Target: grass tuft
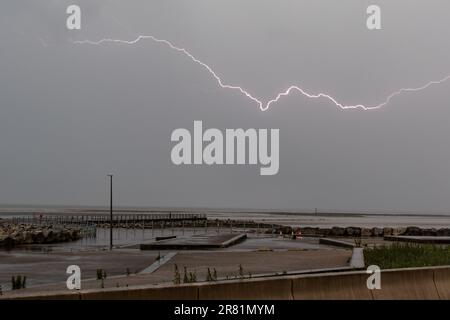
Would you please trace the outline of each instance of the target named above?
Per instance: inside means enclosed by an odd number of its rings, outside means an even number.
[[[398,243],[394,243],[391,245],[364,249],[364,258],[366,266],[372,265],[376,265],[383,269],[418,267],[433,266],[446,265],[450,265],[450,246],[445,246],[426,244]]]

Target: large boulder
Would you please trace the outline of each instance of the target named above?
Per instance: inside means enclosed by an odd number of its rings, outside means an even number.
[[[437,229],[436,234],[438,236],[450,236],[450,229],[446,228],[443,228],[438,230]]]
[[[375,227],[370,231],[372,231],[372,235],[375,237],[379,237],[383,236],[383,229],[381,228]]]
[[[405,232],[404,235],[409,236],[422,236],[422,229],[417,227],[413,227],[409,226],[411,227],[407,227]]]
[[[307,227],[303,227],[305,228],[300,228],[301,234],[304,236],[321,236],[321,230],[319,228]]]
[[[345,228],[339,227],[333,227],[331,230],[330,235],[333,236],[344,236],[345,232]]]
[[[393,228],[392,236],[393,234],[393,236],[397,236],[404,235],[406,231],[406,228],[404,227],[397,227]]]
[[[24,235],[23,244],[33,244],[33,237],[31,232],[26,232]]]
[[[357,227],[348,227],[346,228],[345,229],[345,234],[346,236],[355,237],[360,237],[361,235],[361,228]]]
[[[5,238],[0,242],[0,246],[7,247],[7,248],[10,247],[14,246],[16,243],[14,239],[15,238],[13,238],[9,236],[8,236]]]
[[[391,236],[393,233],[393,228],[389,227],[384,227],[383,230],[383,236]]]
[[[46,242],[49,243],[53,243],[58,241],[57,232],[55,232],[52,230],[48,230],[46,238]]]
[[[425,229],[422,229],[422,235],[425,236],[436,236],[437,234],[437,232],[435,228],[429,228]]]
[[[33,243],[38,244],[44,244],[46,239],[42,230],[36,230],[32,235],[33,239]]]
[[[276,233],[277,234],[281,234],[279,233],[286,234],[291,234],[293,229],[291,227],[287,226],[282,226],[280,227],[275,229]]]
[[[362,228],[361,231],[361,237],[371,237],[372,235],[372,230],[369,228]]]
[[[74,240],[79,240],[81,237],[80,231],[76,229],[72,229],[74,230],[71,230],[71,239],[69,240],[76,241]]]

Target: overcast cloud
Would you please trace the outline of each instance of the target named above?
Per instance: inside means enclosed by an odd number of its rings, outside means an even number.
[[[349,104],[379,104],[392,92],[403,87],[416,87],[450,74],[450,2],[446,0],[420,1],[415,0],[377,1],[211,0],[110,1],[2,0],[0,9],[0,203],[33,204],[107,205],[107,173],[115,173],[116,204],[126,206],[214,207],[341,210],[434,212],[450,210],[450,81],[419,92],[400,95],[379,111],[341,110],[326,100],[311,100],[297,94],[284,98],[265,112],[236,92],[220,89],[210,74],[182,55],[152,41],[142,41],[135,45],[105,44],[101,46],[75,45],[70,40],[111,38],[132,39],[141,34],[168,39],[210,65],[228,83],[241,85],[254,95],[267,100],[294,83],[312,92],[326,92]],[[274,176],[259,176],[259,166],[174,166],[170,160],[170,133],[177,128],[192,128],[194,120],[202,120],[205,128],[280,128],[280,172]],[[65,27],[65,9],[71,3],[82,7],[82,31],[68,31]],[[374,3],[382,7],[382,31],[368,31],[365,25],[367,5]]]

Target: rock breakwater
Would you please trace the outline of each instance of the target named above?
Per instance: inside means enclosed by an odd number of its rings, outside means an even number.
[[[26,244],[43,244],[65,242],[77,240],[81,238],[81,230],[77,228],[49,225],[18,224],[4,221],[0,221],[0,247],[9,247]]]

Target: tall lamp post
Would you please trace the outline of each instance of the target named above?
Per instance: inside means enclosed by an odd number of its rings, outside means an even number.
[[[114,249],[113,248],[113,212],[112,205],[113,207],[113,202],[112,197],[113,199],[112,181],[113,176],[114,175],[110,174],[108,176],[110,179],[110,250]]]

